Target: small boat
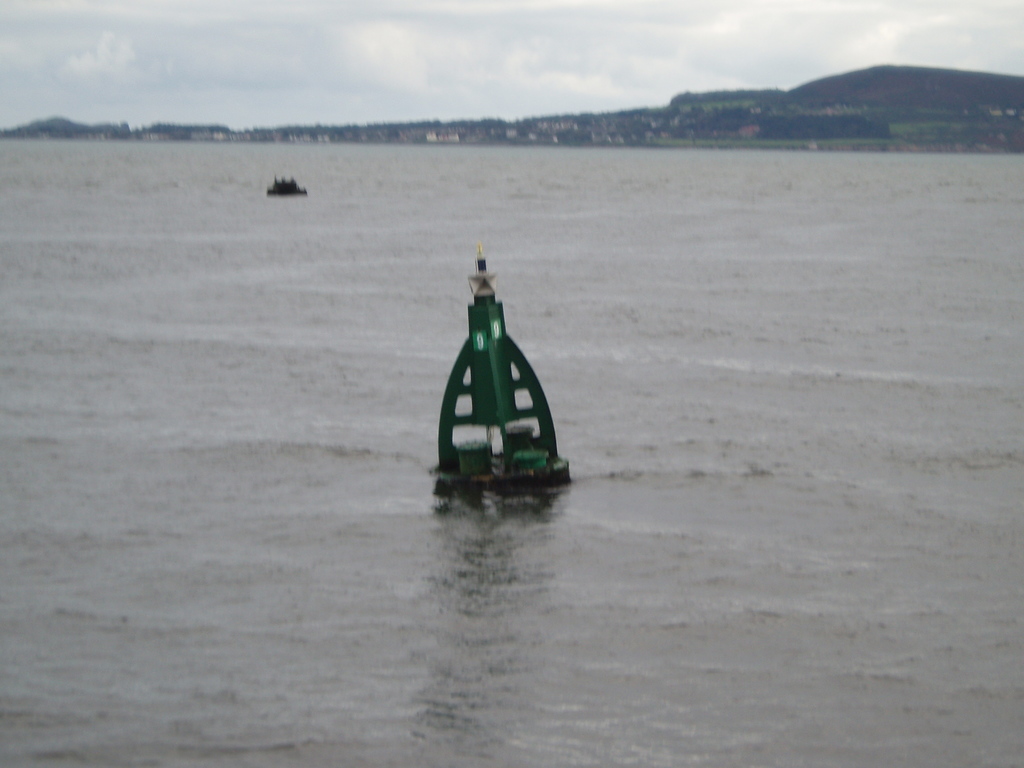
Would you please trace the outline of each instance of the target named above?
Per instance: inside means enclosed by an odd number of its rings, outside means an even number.
[[[298,186],[294,178],[290,179],[279,179],[275,176],[274,184],[267,189],[267,196],[303,195],[307,195],[307,190]]]

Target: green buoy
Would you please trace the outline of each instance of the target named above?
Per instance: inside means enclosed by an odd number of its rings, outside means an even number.
[[[464,343],[449,377],[442,402],[438,433],[438,482],[447,485],[481,485],[486,487],[559,485],[570,482],[568,461],[558,456],[555,430],[546,397],[532,368],[516,344],[507,334],[502,303],[495,298],[496,274],[487,271],[481,246],[477,246],[477,272],[469,278],[474,300],[468,308],[469,336]],[[468,436],[460,440],[460,431]]]

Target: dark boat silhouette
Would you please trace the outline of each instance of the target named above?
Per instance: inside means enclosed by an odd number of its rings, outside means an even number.
[[[294,178],[290,179],[278,179],[275,175],[275,180],[273,185],[267,189],[267,195],[272,196],[276,195],[280,196],[289,195],[307,195],[306,189],[299,187]]]

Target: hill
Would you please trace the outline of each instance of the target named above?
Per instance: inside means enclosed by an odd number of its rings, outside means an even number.
[[[872,108],[941,110],[969,110],[981,106],[1024,106],[1024,77],[919,67],[879,66],[867,69],[820,79],[795,88],[787,93],[791,102],[810,107],[839,103],[854,104]]]
[[[37,121],[17,128],[2,132],[2,136],[6,138],[38,137],[55,138],[130,138],[131,131],[127,123],[117,124],[110,124],[88,125],[77,123],[62,117],[55,117]]]
[[[568,114],[508,121],[495,119],[331,126],[291,126],[234,131],[224,126],[160,124],[137,129],[109,124],[86,126],[57,117],[0,133],[0,137],[142,139],[250,141],[418,143],[457,144],[683,146],[844,149],[918,151],[1024,152],[1024,77],[923,67],[880,66],[815,80],[787,91],[777,89],[684,93],[673,97],[667,106],[598,114]]]
[[[826,147],[879,149],[1024,152],[1024,77],[921,67],[880,66],[815,80],[788,91],[744,91],[678,95],[669,103],[689,125],[694,140],[707,140],[712,133],[768,141],[813,141]],[[742,114],[746,119],[740,129],[731,129]]]

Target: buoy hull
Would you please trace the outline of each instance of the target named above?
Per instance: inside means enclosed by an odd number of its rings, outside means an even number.
[[[437,487],[476,487],[495,490],[539,488],[559,486],[570,483],[569,462],[557,456],[547,462],[545,466],[532,469],[515,469],[508,471],[502,471],[500,464],[495,466],[490,473],[470,474],[437,471]]]

